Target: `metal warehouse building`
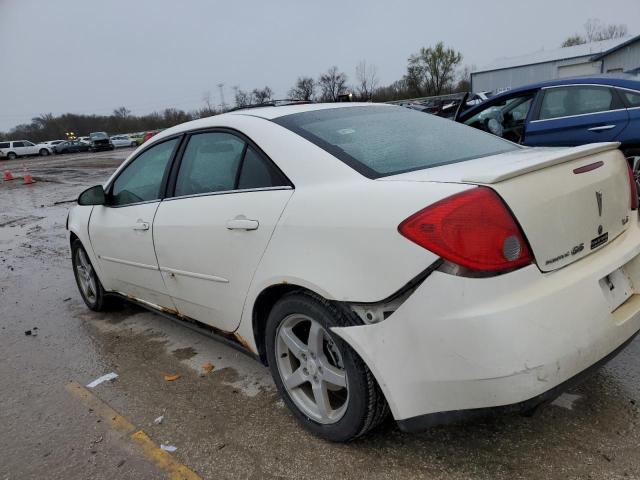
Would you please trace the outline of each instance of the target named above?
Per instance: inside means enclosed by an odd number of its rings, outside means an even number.
[[[536,82],[574,76],[588,75],[604,73],[640,73],[640,35],[632,38],[622,39],[615,39],[538,52],[524,56],[500,59],[478,71],[472,72],[471,77],[472,91],[477,92],[513,88]]]

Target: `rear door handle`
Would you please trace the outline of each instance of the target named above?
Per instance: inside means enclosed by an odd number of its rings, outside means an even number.
[[[615,125],[602,125],[604,126],[600,126],[589,128],[588,131],[596,132],[609,130],[614,128],[617,126]]]
[[[150,226],[150,225],[148,222],[138,221],[134,227],[132,228],[135,230],[144,231],[149,230]]]
[[[232,230],[257,230],[259,226],[259,222],[256,220],[249,219],[242,217],[237,217],[227,221],[226,225],[227,229]]]

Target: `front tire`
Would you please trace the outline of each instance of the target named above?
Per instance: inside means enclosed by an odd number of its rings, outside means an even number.
[[[109,300],[106,296],[105,291],[98,277],[80,240],[76,239],[72,245],[72,262],[74,274],[78,288],[83,299],[88,308],[94,311],[102,311],[107,309],[109,305]]]
[[[311,292],[291,292],[278,301],[269,314],[266,329],[266,352],[270,370],[281,396],[298,421],[308,430],[324,439],[337,442],[347,442],[365,434],[380,424],[388,415],[388,407],[385,399],[371,372],[354,350],[339,337],[331,332],[331,327],[351,326],[360,324],[358,318]]]

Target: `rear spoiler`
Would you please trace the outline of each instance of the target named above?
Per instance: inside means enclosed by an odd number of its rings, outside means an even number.
[[[555,165],[603,152],[616,149],[620,146],[620,142],[601,142],[563,149],[555,155],[549,157],[549,152],[544,148],[534,148],[542,154],[539,157],[535,155],[528,155],[519,160],[518,159],[502,164],[496,164],[489,168],[489,170],[482,173],[471,174],[462,178],[462,182],[486,184],[493,184]]]

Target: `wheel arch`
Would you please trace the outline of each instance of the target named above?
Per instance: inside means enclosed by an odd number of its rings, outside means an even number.
[[[267,319],[271,310],[278,301],[284,296],[292,292],[310,292],[316,295],[323,296],[307,287],[297,284],[284,282],[266,287],[257,296],[253,304],[251,319],[254,339],[258,352],[259,359],[262,364],[267,365],[265,338]]]

